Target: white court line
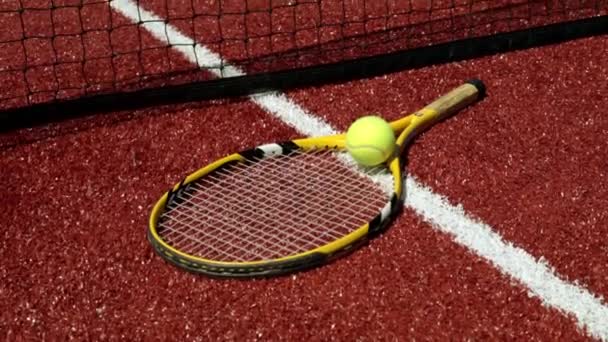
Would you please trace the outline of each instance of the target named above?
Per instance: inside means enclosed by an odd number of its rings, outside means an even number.
[[[596,296],[583,287],[563,280],[546,261],[536,259],[524,250],[506,241],[489,226],[470,217],[460,208],[452,205],[444,198],[418,182],[415,178],[408,176],[406,183],[407,193],[405,205],[413,210],[438,230],[453,236],[454,240],[488,261],[504,274],[508,275],[526,287],[530,295],[537,297],[546,305],[557,309],[576,318],[578,326],[586,331],[593,337],[608,341],[608,307],[603,303],[603,299]],[[201,67],[216,67],[222,64],[220,56],[205,47],[195,43],[193,39],[184,35],[155,14],[138,7],[132,0],[112,0],[110,4],[116,10],[134,22],[139,23],[161,42],[176,44],[185,44],[172,47],[182,53],[187,60]],[[333,134],[337,131],[324,121],[313,115],[280,93],[251,96],[252,101],[305,136]],[[214,70],[214,74],[219,77],[243,75],[243,71],[231,66],[226,66],[221,75],[218,69]]]

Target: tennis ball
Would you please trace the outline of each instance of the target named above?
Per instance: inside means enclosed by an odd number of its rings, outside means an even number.
[[[362,117],[353,122],[347,131],[346,136],[346,146],[347,150],[358,163],[367,166],[373,166],[381,163],[385,161],[393,154],[396,144],[395,135],[390,125],[383,119],[377,116],[370,115]]]

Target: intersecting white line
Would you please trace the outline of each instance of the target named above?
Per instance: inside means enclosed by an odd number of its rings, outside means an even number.
[[[537,297],[546,305],[576,318],[578,326],[596,338],[608,341],[608,308],[601,297],[596,296],[582,286],[565,281],[545,260],[538,260],[524,250],[505,240],[488,225],[472,218],[460,208],[452,205],[444,198],[417,181],[414,177],[408,176],[406,183],[407,194],[405,205],[413,210],[436,229],[452,236],[454,240],[479,256],[487,260],[501,272],[513,278],[526,287],[530,295]],[[110,4],[117,11],[135,23],[139,23],[143,27],[153,36],[161,42],[175,44],[172,48],[181,53],[188,61],[202,68],[215,68],[210,71],[217,77],[227,77],[245,75],[240,69],[226,64],[219,55],[196,42],[155,14],[140,7],[131,0],[111,0]],[[281,93],[276,92],[268,94],[252,95],[251,100],[270,114],[296,129],[300,133],[307,136],[335,134],[336,130],[328,124],[295,103]],[[224,66],[220,72],[219,66]]]

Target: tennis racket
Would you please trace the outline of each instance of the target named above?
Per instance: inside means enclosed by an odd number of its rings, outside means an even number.
[[[485,92],[485,85],[479,80],[470,80],[416,112],[390,123],[397,137],[396,154],[384,163],[375,167],[363,167],[356,164],[345,149],[345,134],[300,139],[284,142],[268,144],[224,157],[192,173],[163,195],[154,206],[149,220],[148,239],[156,252],[167,261],[189,271],[220,277],[244,277],[278,275],[318,266],[350,251],[382,231],[403,206],[403,160],[400,156],[412,138],[434,123],[450,115],[481,98]]]

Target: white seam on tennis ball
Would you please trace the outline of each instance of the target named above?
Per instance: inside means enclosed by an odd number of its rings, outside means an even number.
[[[364,149],[366,149],[365,148],[374,150],[380,153],[384,158],[388,158],[388,155],[389,157],[391,153],[384,153],[387,152],[381,149],[376,146],[372,145],[366,145],[368,144],[354,146],[347,144],[346,145],[347,149],[351,150]]]

